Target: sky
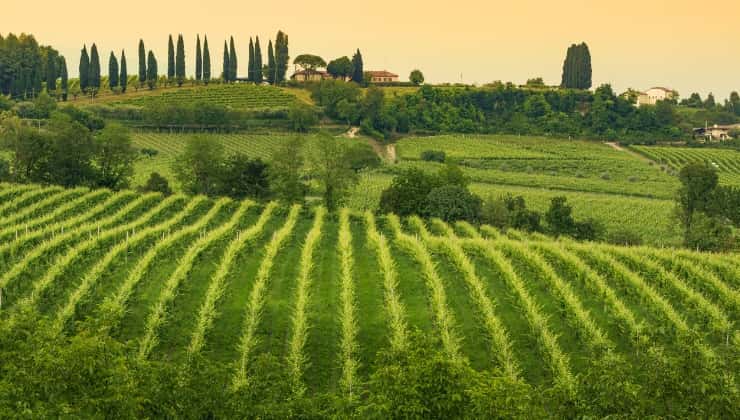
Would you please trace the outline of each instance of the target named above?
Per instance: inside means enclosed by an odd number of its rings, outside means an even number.
[[[258,35],[265,55],[268,41],[280,29],[289,35],[291,57],[310,52],[329,60],[361,50],[367,70],[386,70],[399,74],[404,81],[412,69],[421,69],[429,83],[458,82],[482,84],[498,80],[522,84],[530,77],[543,77],[548,84],[559,84],[565,52],[570,44],[586,41],[591,49],[594,85],[610,82],[618,93],[629,88],[644,90],[657,85],[675,89],[685,98],[692,92],[713,93],[719,100],[727,97],[731,91],[740,89],[740,0],[619,0],[522,0],[502,2],[495,0],[422,1],[416,0],[378,0],[354,2],[343,0],[300,1],[190,0],[166,1],[134,0],[116,1],[66,0],[58,7],[49,6],[52,0],[3,0],[0,9],[0,33],[33,33],[40,43],[53,46],[66,56],[71,77],[75,77],[82,44],[97,43],[105,73],[110,52],[126,50],[130,73],[135,73],[137,48],[140,37],[157,54],[161,71],[166,71],[167,36],[182,33],[185,38],[188,74],[194,73],[195,34],[208,34],[214,73],[220,73],[224,40],[233,35],[236,43],[240,77],[246,73],[249,37]]]

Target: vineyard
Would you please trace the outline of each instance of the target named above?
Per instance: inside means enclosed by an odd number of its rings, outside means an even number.
[[[131,98],[122,97],[115,102],[133,105],[145,105],[157,103],[175,103],[183,105],[202,103],[208,103],[226,106],[236,109],[254,110],[261,109],[288,108],[299,100],[296,96],[283,89],[270,86],[264,86],[249,84],[225,84],[194,87],[185,87],[177,89],[168,89],[155,94],[137,95]]]
[[[729,185],[740,186],[740,152],[732,149],[685,148],[677,147],[632,146],[633,149],[656,162],[677,172],[685,165],[692,162],[705,162],[711,165],[717,169],[721,183]]]
[[[460,223],[456,224],[344,210],[333,216],[320,207],[290,206],[176,195],[165,198],[154,194],[0,184],[0,322],[7,327],[21,321],[23,313],[36,313],[48,320],[54,334],[74,336],[93,325],[132,345],[127,347],[137,359],[189,365],[196,354],[228,367],[220,381],[235,389],[251,386],[260,356],[269,355],[284,363],[292,394],[299,396],[328,392],[354,401],[362,396],[364,384],[378,368],[378,351],[409,352],[415,330],[437,339],[440,351],[453,363],[468,364],[477,371],[496,371],[509,380],[577,401],[594,381],[595,365],[608,366],[613,382],[604,383],[604,398],[610,400],[625,380],[647,394],[654,377],[684,375],[654,363],[662,357],[692,355],[693,373],[722,372],[722,406],[731,411],[740,405],[734,377],[740,352],[740,333],[736,327],[740,310],[740,259],[735,255],[708,254],[646,247],[629,248],[552,239]]]

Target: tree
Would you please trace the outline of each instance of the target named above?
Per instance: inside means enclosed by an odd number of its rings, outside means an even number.
[[[276,79],[277,75],[276,74],[277,70],[272,40],[270,40],[268,44],[268,60],[267,73],[266,77],[268,82],[273,85],[276,83]]]
[[[592,76],[591,57],[589,49],[585,42],[578,45],[574,44],[569,47],[563,67],[562,81],[560,85],[564,88],[575,89],[590,89],[592,85]]]
[[[276,84],[286,81],[286,76],[290,55],[289,57],[288,35],[279,30],[276,37],[275,48],[276,74]]]
[[[303,54],[296,57],[293,64],[300,66],[309,74],[315,73],[318,68],[326,67],[326,63],[323,58],[316,55],[307,54]]]
[[[309,188],[302,179],[301,172],[304,162],[302,150],[303,142],[301,138],[297,137],[285,143],[274,152],[268,172],[270,187],[276,199],[289,203],[302,203]]]
[[[147,74],[148,76],[147,69],[146,61],[147,59],[146,52],[143,40],[140,39],[138,50],[138,56],[139,62],[138,71],[139,87],[143,87],[144,84],[147,80]]]
[[[231,71],[230,56],[227,43],[225,40],[224,44],[223,59],[223,65],[222,78],[225,83],[228,83],[231,79],[230,73]]]
[[[49,144],[45,167],[40,176],[42,181],[69,187],[84,185],[94,179],[93,159],[96,153],[95,146],[90,130],[81,124],[71,119],[68,115],[60,113],[54,113],[47,127]]]
[[[52,92],[56,91],[57,69],[58,63],[58,59],[56,55],[50,52],[47,53],[46,72],[46,87],[47,91]]]
[[[68,72],[66,60],[64,56],[60,56],[60,74],[61,82],[62,100],[66,102],[68,97]]]
[[[393,178],[391,185],[382,192],[380,200],[379,209],[381,213],[394,213],[402,217],[420,213],[425,205],[426,198],[432,190],[441,186],[441,183],[438,177],[428,174],[421,170],[413,168],[405,170]]]
[[[201,43],[199,35],[197,35],[196,46],[196,56],[195,73],[196,80],[199,84],[203,77],[203,60],[201,47]]]
[[[327,72],[332,75],[335,79],[345,79],[351,76],[352,72],[352,63],[348,57],[344,56],[331,61],[327,64]]]
[[[345,155],[350,167],[356,172],[363,171],[361,170],[376,168],[381,165],[381,159],[369,143],[356,143],[348,147]]]
[[[566,197],[560,196],[552,198],[550,207],[545,217],[551,232],[556,236],[563,235],[568,235],[573,234],[575,222],[572,216],[572,208],[569,204],[568,206]]]
[[[345,145],[335,138],[327,134],[321,134],[317,140],[312,154],[311,165],[315,179],[318,183],[321,191],[325,207],[331,212],[335,211],[338,207],[342,199],[347,192],[356,182],[357,178],[346,157],[346,149]]]
[[[364,79],[364,68],[363,59],[359,49],[354,55],[352,59],[352,75],[351,80],[356,83],[363,83]]]
[[[708,109],[714,109],[716,106],[716,102],[713,93],[709,93],[704,103],[704,107]]]
[[[177,80],[178,88],[182,86],[185,80],[186,76],[186,63],[185,58],[184,41],[181,33],[178,37],[176,53],[175,75]]]
[[[702,251],[725,252],[734,249],[736,245],[736,239],[733,234],[733,229],[731,224],[725,219],[721,217],[713,217],[703,212],[696,212],[692,219],[692,223],[688,228],[685,234],[685,246],[694,249]]]
[[[161,193],[166,196],[172,195],[172,191],[166,178],[162,177],[158,172],[152,172],[149,177],[146,183],[142,186],[138,188],[138,191],[143,192],[157,192]]]
[[[318,117],[315,111],[312,107],[297,103],[292,105],[288,113],[288,119],[293,130],[297,132],[307,132],[310,128],[318,123]]]
[[[119,83],[119,67],[117,59],[111,51],[109,58],[108,75],[109,87],[112,92],[118,87]]]
[[[254,82],[255,63],[254,58],[254,43],[250,37],[249,39],[249,62],[247,65],[247,78],[250,82]]]
[[[683,167],[679,173],[679,179],[682,185],[678,190],[677,201],[677,215],[687,235],[691,228],[694,214],[698,212],[703,212],[707,210],[707,205],[711,203],[711,196],[718,184],[718,175],[716,169],[705,163],[692,163]]]
[[[224,160],[225,152],[223,146],[209,137],[201,136],[193,136],[187,140],[183,153],[176,160],[173,168],[178,179],[187,193],[213,195],[219,191],[219,184],[221,173],[221,165]]]
[[[168,62],[167,73],[168,83],[172,83],[174,81],[175,73],[175,48],[173,40],[172,35],[169,35],[168,44]]]
[[[251,159],[247,155],[238,154],[229,157],[226,162],[221,174],[219,184],[219,193],[240,200],[248,197],[250,198],[263,199],[267,198],[270,194],[268,175],[268,165],[259,158]]]
[[[263,80],[263,65],[261,49],[260,44],[259,37],[257,36],[255,41],[254,50],[254,62],[255,60],[254,69],[254,83],[261,84]]]
[[[80,88],[82,92],[86,93],[89,85],[90,61],[87,50],[86,46],[83,46],[81,53],[80,61],[79,66],[79,80]]]
[[[418,70],[413,70],[410,74],[409,79],[413,84],[418,86],[422,84],[423,84],[425,79],[423,74],[420,70],[416,69]]]
[[[99,90],[101,86],[101,69],[99,56],[96,44],[93,44],[91,48],[90,61],[89,76],[88,80],[89,84],[89,88],[92,90],[92,94],[95,95]]]
[[[545,98],[543,94],[534,94],[527,97],[524,104],[524,113],[530,118],[540,118],[545,117],[551,112],[551,108],[549,104]]]
[[[481,199],[470,193],[467,188],[457,185],[450,185],[452,184],[432,189],[424,200],[423,214],[428,217],[441,219],[448,222],[460,220],[464,220],[472,222],[477,221],[481,208]]]
[[[147,84],[150,90],[154,89],[156,87],[158,80],[158,66],[156,58],[153,52],[150,50],[148,54],[147,71],[147,76],[146,78]]]
[[[234,41],[233,37],[230,37],[229,50],[229,61],[230,69],[229,74],[231,82],[235,82],[238,76],[238,72],[237,55]]]
[[[133,146],[129,132],[125,127],[115,123],[108,124],[96,137],[97,149],[96,163],[98,175],[98,186],[117,190],[128,186],[130,177],[133,175],[133,166],[136,156],[136,151]]]
[[[204,36],[203,53],[203,80],[206,85],[208,85],[211,79],[211,63],[210,52],[209,50],[207,36]]]
[[[122,50],[121,58],[120,63],[120,75],[119,82],[121,89],[121,93],[125,93],[127,89],[128,81],[127,63],[126,60],[125,51]]]

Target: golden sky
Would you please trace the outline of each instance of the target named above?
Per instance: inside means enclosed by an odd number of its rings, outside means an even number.
[[[684,98],[694,91],[724,98],[733,90],[740,90],[740,0],[616,0],[518,0],[514,1],[478,0],[437,1],[395,0],[348,1],[344,0],[295,1],[203,0],[156,1],[148,0],[68,0],[51,7],[52,0],[3,0],[0,9],[0,33],[32,32],[41,43],[52,45],[66,55],[71,74],[76,74],[81,44],[97,42],[106,71],[109,51],[126,49],[131,74],[136,71],[137,39],[143,38],[148,49],[155,49],[162,71],[166,71],[167,34],[184,34],[189,73],[193,73],[195,34],[208,34],[215,74],[220,72],[223,40],[233,34],[239,56],[239,75],[246,73],[249,36],[259,35],[265,55],[268,41],[280,28],[289,34],[291,56],[311,52],[329,60],[361,48],[367,70],[392,70],[406,80],[411,69],[420,68],[430,82],[461,81],[480,84],[496,80],[522,83],[529,77],[543,76],[547,83],[558,84],[566,49],[573,42],[587,41],[591,49],[595,84],[609,82],[619,91],[632,87],[642,90],[656,85],[676,88]]]

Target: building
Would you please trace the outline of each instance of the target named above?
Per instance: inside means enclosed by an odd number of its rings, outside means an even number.
[[[319,70],[310,71],[304,70],[296,71],[291,77],[291,79],[300,82],[316,82],[327,79],[331,79],[332,77],[328,72]]]
[[[726,125],[721,125],[713,124],[715,125],[693,129],[694,137],[701,137],[704,141],[711,142],[720,142],[733,139],[731,132],[736,131],[740,131],[740,124]]]
[[[676,91],[662,87],[654,87],[644,92],[637,92],[636,104],[638,107],[644,105],[655,105],[659,101],[670,100],[677,99],[678,96]]]
[[[388,83],[399,82],[399,76],[393,73],[383,70],[385,71],[367,71],[366,73],[370,78],[370,83]]]

